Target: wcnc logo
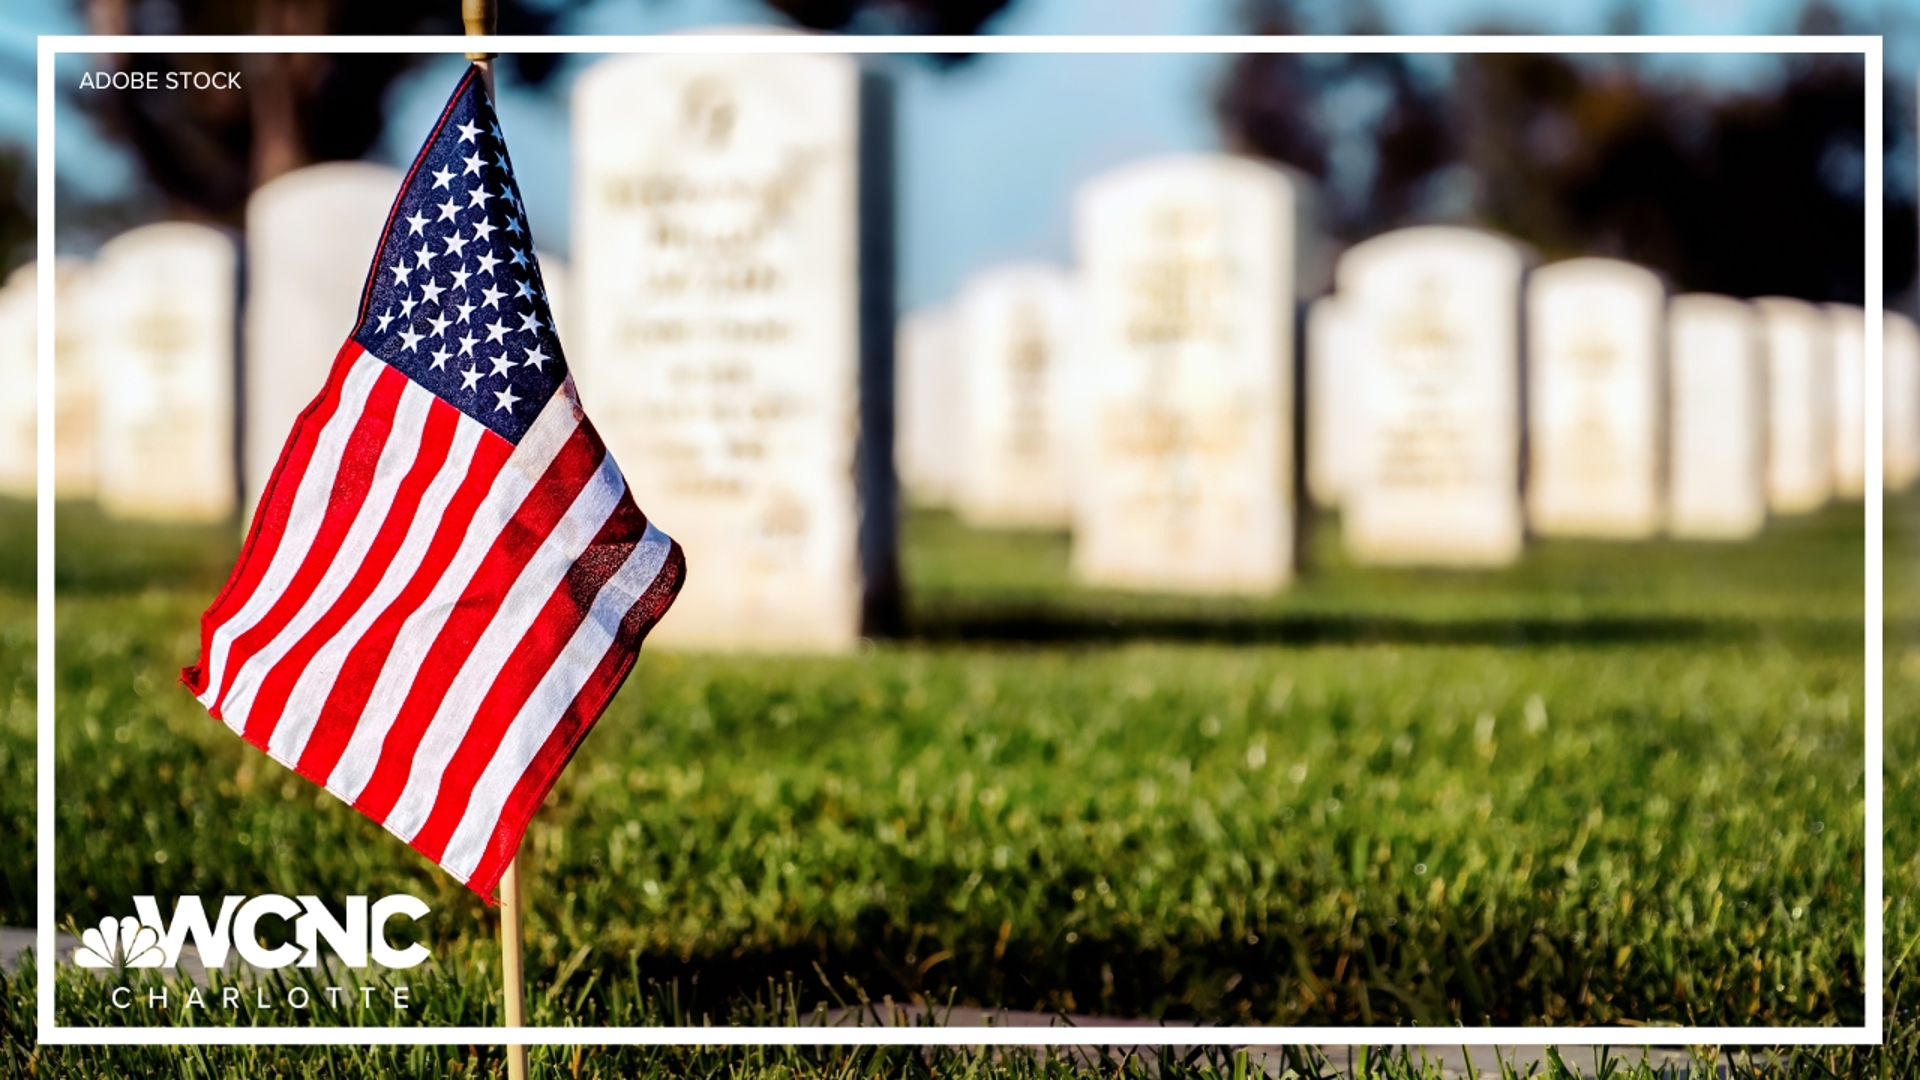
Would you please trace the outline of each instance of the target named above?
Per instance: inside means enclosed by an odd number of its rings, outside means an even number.
[[[370,962],[391,969],[410,969],[429,959],[429,950],[419,942],[397,949],[387,941],[387,924],[396,917],[417,921],[430,912],[427,903],[412,895],[394,894],[370,903],[368,896],[347,896],[342,917],[337,918],[317,896],[303,895],[296,898],[270,894],[249,898],[226,895],[211,925],[200,896],[180,896],[170,922],[162,919],[155,897],[138,895],[133,901],[137,917],[105,917],[97,927],[85,929],[73,962],[85,968],[175,968],[189,938],[206,968],[225,968],[230,950],[249,966],[262,969],[318,966],[321,940],[349,968],[366,968]],[[270,947],[261,942],[259,932],[262,921],[271,918],[292,924],[293,941]]]

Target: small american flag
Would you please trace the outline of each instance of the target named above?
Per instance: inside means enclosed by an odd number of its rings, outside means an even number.
[[[489,900],[533,813],[631,669],[645,635],[672,602],[685,576],[681,548],[646,519],[582,408],[561,352],[504,142],[478,72],[469,68],[418,155],[389,216],[362,299],[357,327],[338,353],[324,389],[297,421],[262,497],[232,577],[203,618],[200,660],[182,676],[208,711],[267,754],[338,795]]]

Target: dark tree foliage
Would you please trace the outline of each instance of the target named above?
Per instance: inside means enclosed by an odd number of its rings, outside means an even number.
[[[182,214],[237,223],[249,191],[275,176],[311,162],[359,158],[379,136],[386,89],[416,58],[373,54],[276,56],[257,54],[243,57],[142,55],[107,58],[117,69],[150,72],[241,71],[243,92],[216,89],[151,92],[126,91],[84,94],[79,101],[136,151],[150,179]],[[460,6],[451,0],[382,0],[378,3],[317,0],[89,0],[86,10],[92,30],[111,33],[271,34],[458,34]],[[515,0],[499,0],[499,28],[501,33],[544,33],[551,28],[559,10]],[[553,70],[553,57],[529,56],[509,59],[519,77],[538,82]]]
[[[963,35],[976,33],[986,21],[1006,7],[1010,0],[766,0],[767,4],[798,24],[811,29],[880,34],[921,34]]]
[[[1420,78],[1405,57],[1242,57],[1232,66],[1218,97],[1219,115],[1230,142],[1326,179],[1327,227],[1348,241],[1407,224],[1448,219],[1491,226],[1529,241],[1550,257],[1590,252],[1631,259],[1666,272],[1678,287],[1750,296],[1773,293],[1859,303],[1864,293],[1864,68],[1856,56],[1803,56],[1786,59],[1778,78],[1760,90],[1716,94],[1689,80],[1652,77],[1632,58],[1492,54],[1458,57],[1446,78]],[[1915,193],[1889,189],[1885,206],[1885,292],[1900,295],[1915,278]],[[1911,88],[1888,82],[1888,154],[1911,154],[1912,115],[1899,103]],[[1331,143],[1359,143],[1371,165],[1362,177],[1328,170]],[[1249,25],[1261,31],[1290,32],[1287,3],[1267,0],[1249,9]],[[1802,32],[1831,31],[1831,13],[1815,6],[1802,17]],[[1352,104],[1359,99],[1380,103],[1369,112]]]

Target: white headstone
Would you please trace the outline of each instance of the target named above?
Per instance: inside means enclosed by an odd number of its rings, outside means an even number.
[[[860,72],[850,57],[827,55],[737,56],[653,55],[602,60],[581,76],[574,93],[575,148],[573,366],[585,406],[625,471],[637,501],[688,552],[688,579],[672,613],[650,640],[682,647],[844,650],[855,646],[863,624],[857,448],[861,427]]]
[[[1883,358],[1884,368],[1883,422],[1884,448],[1884,482],[1887,490],[1903,490],[1920,477],[1920,330],[1911,319],[1900,313],[1889,311],[1884,316]]]
[[[895,454],[901,482],[913,504],[930,507],[952,507],[959,468],[958,364],[955,355],[954,315],[948,308],[935,306],[909,314],[898,322],[896,353],[896,421]]]
[[[1070,352],[1078,320],[1074,283],[1067,271],[1044,264],[1020,264],[986,270],[968,281],[957,302],[959,352],[957,410],[960,418],[958,508],[963,520],[980,527],[1066,527],[1071,519],[1070,433]]]
[[[1353,467],[1356,453],[1353,402],[1357,364],[1352,320],[1345,299],[1336,293],[1316,299],[1308,309],[1305,342],[1307,356],[1306,389],[1306,453],[1305,470],[1308,492],[1314,503],[1323,507],[1338,507]]]
[[[118,516],[158,520],[214,522],[226,519],[234,510],[234,378],[236,255],[233,242],[218,230],[197,224],[169,223],[136,228],[103,245],[88,277],[87,300],[98,383],[98,454],[97,497],[103,509]]]
[[[1632,264],[1610,259],[1580,258],[1534,270],[1527,284],[1528,516],[1533,530],[1543,535],[1641,539],[1658,533],[1661,521],[1664,324],[1665,287],[1654,273]]]
[[[1691,294],[1674,297],[1668,308],[1669,373],[1668,398],[1669,420],[1668,529],[1675,537],[1703,539],[1740,539],[1759,534],[1766,520],[1766,378],[1763,343],[1756,313],[1748,304],[1721,295]]]
[[[31,262],[11,272],[0,292],[0,384],[10,389],[0,396],[0,496],[32,499],[36,490],[36,370],[36,275]]]
[[[1798,299],[1770,298],[1756,299],[1767,357],[1769,415],[1768,419],[1767,490],[1769,509],[1780,514],[1814,510],[1829,500],[1834,491],[1835,385],[1831,327],[1820,308]]]
[[[83,302],[90,265],[82,259],[61,257],[55,263],[55,444],[54,479],[57,498],[92,499],[96,492],[97,446],[97,383],[92,351],[92,327]]]
[[[1077,431],[1073,568],[1080,580],[1102,586],[1169,591],[1259,593],[1282,587],[1292,575],[1294,529],[1292,411],[1295,212],[1293,183],[1279,171],[1239,157],[1194,155],[1139,162],[1092,180],[1076,196],[1075,231],[1084,313],[1082,352],[1076,358]]]
[[[395,169],[371,164],[336,162],[301,168],[266,183],[254,192],[247,206],[247,293],[244,342],[243,467],[247,490],[243,515],[251,514],[298,416],[321,391],[336,355],[354,329],[370,264],[404,176]]]
[[[1833,390],[1833,462],[1835,495],[1847,498],[1858,498],[1864,495],[1866,484],[1866,412],[1868,401],[1866,390],[1866,312],[1857,306],[1834,304],[1825,307],[1830,324],[1834,383]]]
[[[1343,500],[1342,521],[1345,544],[1356,561],[1381,564],[1502,565],[1517,559],[1524,544],[1519,471],[1519,308],[1524,259],[1520,249],[1501,238],[1457,227],[1420,227],[1389,233],[1354,246],[1342,257],[1337,271],[1338,291],[1349,300],[1356,327],[1355,462]]]

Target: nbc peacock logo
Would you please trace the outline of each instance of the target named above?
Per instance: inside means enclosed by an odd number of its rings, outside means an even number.
[[[85,929],[81,937],[81,944],[74,954],[74,963],[80,967],[101,969],[156,968],[163,966],[165,959],[160,935],[154,928],[133,917],[116,918],[109,916],[102,919],[98,926]]]

